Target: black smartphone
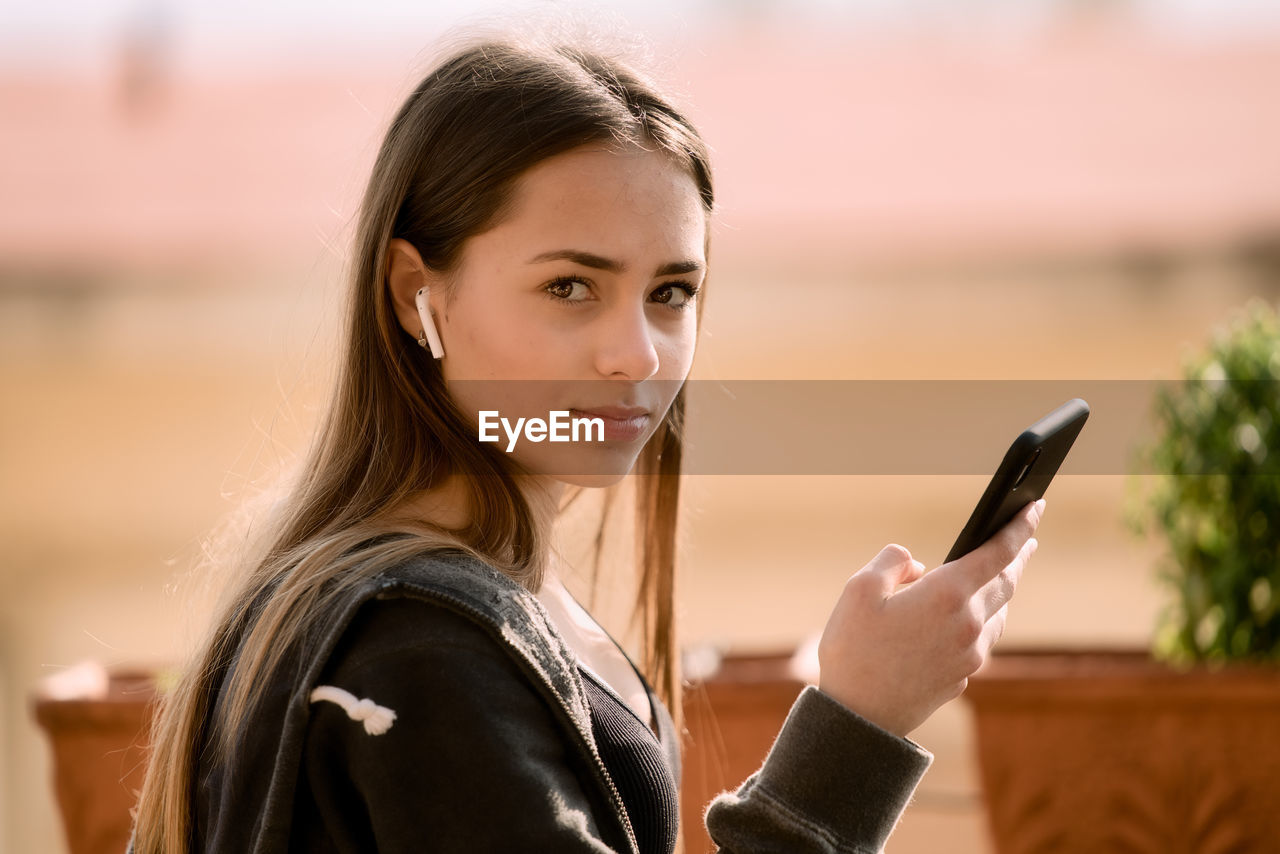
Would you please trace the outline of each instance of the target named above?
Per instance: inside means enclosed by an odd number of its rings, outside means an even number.
[[[944,562],[955,560],[983,544],[1028,504],[1042,497],[1083,427],[1090,413],[1089,405],[1083,399],[1076,398],[1066,402],[1028,427],[1014,440]]]

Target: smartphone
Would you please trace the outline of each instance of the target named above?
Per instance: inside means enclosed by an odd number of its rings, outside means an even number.
[[[1025,429],[1012,443],[944,562],[955,560],[983,544],[1028,504],[1042,497],[1083,427],[1090,413],[1089,405],[1083,399],[1076,398],[1066,402]]]

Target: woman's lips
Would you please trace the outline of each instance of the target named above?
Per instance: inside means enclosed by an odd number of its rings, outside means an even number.
[[[648,425],[650,416],[646,409],[630,407],[610,407],[593,410],[570,409],[572,418],[599,418],[604,423],[604,440],[631,441],[643,435]]]

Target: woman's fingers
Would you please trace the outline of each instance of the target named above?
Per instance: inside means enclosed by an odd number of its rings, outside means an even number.
[[[989,619],[1006,605],[1012,597],[1017,585],[1028,562],[1038,547],[1038,541],[1033,537],[1025,542],[1015,558],[993,578],[981,588],[975,598],[983,605],[983,619]]]
[[[1008,554],[1010,560],[1017,555],[1026,541],[1034,536],[1043,517],[1046,501],[1042,498],[1031,503],[994,537],[1002,543],[1001,554]]]
[[[1007,622],[1008,606],[1007,604],[997,610],[987,622],[983,630],[979,643],[984,661],[990,651],[1002,636]]]
[[[1002,636],[1009,602],[1024,568],[1037,546],[1032,536],[1042,512],[1043,504],[1030,506],[987,544],[967,556],[929,572],[900,545],[889,545],[848,579],[818,642],[819,688],[865,718],[890,731],[905,736],[937,709],[963,691],[969,675],[981,668],[991,647]]]
[[[930,572],[925,580],[936,579],[933,583],[957,584],[964,595],[969,596],[983,588],[1018,557],[1027,542],[1035,532],[1043,515],[1044,499],[1027,504],[1024,509],[984,544],[968,554]]]

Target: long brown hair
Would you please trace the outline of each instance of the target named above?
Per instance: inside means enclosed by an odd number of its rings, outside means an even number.
[[[640,73],[603,53],[570,46],[488,39],[458,50],[426,75],[394,116],[377,156],[360,209],[350,270],[345,348],[330,406],[291,490],[267,520],[269,531],[259,547],[244,553],[237,583],[219,609],[209,636],[162,704],[152,735],[148,772],[136,814],[135,845],[138,854],[185,852],[191,847],[194,774],[201,733],[208,724],[221,751],[257,701],[265,681],[280,663],[283,640],[301,636],[343,594],[369,576],[427,548],[454,547],[487,561],[532,591],[541,585],[550,539],[549,522],[530,505],[506,456],[481,443],[449,399],[438,364],[399,327],[386,282],[387,244],[394,236],[408,240],[435,271],[454,270],[465,240],[501,217],[520,174],[541,160],[591,141],[658,147],[690,172],[709,215],[713,199],[708,151],[691,123]],[[630,482],[635,485],[637,580],[634,616],[641,631],[644,672],[669,707],[680,731],[681,689],[673,607],[685,395],[682,389],[636,462]],[[472,512],[468,526],[451,530],[428,520],[396,518],[393,512],[415,493],[431,489],[458,473],[464,474]],[[218,674],[234,659],[217,719],[210,721]],[[373,541],[378,534],[393,532],[417,536]],[[606,508],[620,484],[606,490]]]

